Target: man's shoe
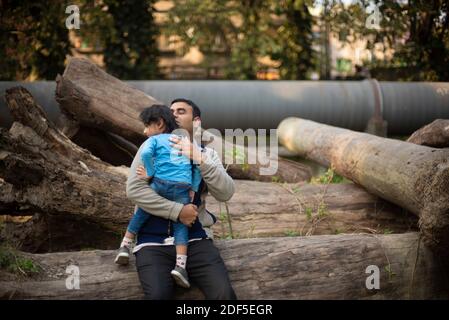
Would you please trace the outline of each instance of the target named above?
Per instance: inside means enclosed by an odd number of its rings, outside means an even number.
[[[178,266],[176,266],[171,272],[171,274],[175,281],[177,285],[178,285],[184,288],[190,288],[190,283],[189,283],[187,271],[185,269]]]
[[[115,263],[121,265],[128,265],[129,263],[130,250],[128,247],[124,246],[118,250],[118,253],[115,259]]]

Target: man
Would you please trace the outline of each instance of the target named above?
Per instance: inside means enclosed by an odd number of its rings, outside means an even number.
[[[212,241],[213,235],[209,227],[215,223],[216,218],[205,209],[205,197],[209,191],[218,201],[228,201],[234,193],[234,185],[233,181],[224,168],[217,153],[212,149],[206,147],[202,149],[192,141],[193,135],[194,123],[199,123],[201,115],[199,108],[191,101],[186,99],[176,99],[171,104],[171,109],[178,125],[190,134],[191,140],[172,138],[173,145],[179,152],[198,164],[203,180],[192,204],[184,205],[165,199],[152,190],[146,182],[138,177],[137,170],[142,164],[140,147],[133,161],[127,183],[126,193],[128,198],[151,216],[140,230],[137,236],[137,244],[133,251],[136,257],[136,265],[140,280],[146,299],[169,299],[173,298],[174,284],[170,273],[175,264],[176,253],[173,241],[173,234],[172,221],[179,221],[190,227],[189,232],[188,257],[187,270],[191,281],[197,285],[207,299],[223,300],[236,298],[228,276],[227,270],[219,253]]]

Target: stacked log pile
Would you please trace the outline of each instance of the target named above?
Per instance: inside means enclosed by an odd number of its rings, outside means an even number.
[[[272,178],[259,175],[260,162],[245,168],[234,166],[231,171],[232,176],[259,181],[236,180],[236,194],[227,205],[232,218],[233,240],[216,240],[229,271],[232,283],[240,299],[431,299],[448,297],[444,263],[435,256],[433,248],[445,245],[447,185],[447,151],[408,144],[403,146],[386,139],[374,145],[369,139],[341,137],[330,127],[336,141],[312,127],[301,133],[281,129],[281,141],[290,149],[325,165],[332,165],[337,171],[357,184],[317,185],[304,183],[310,179],[310,169],[297,163],[280,159],[276,183],[269,182]],[[84,59],[72,59],[63,75],[58,78],[56,96],[64,114],[57,124],[51,123],[29,93],[23,88],[10,88],[5,97],[15,121],[10,130],[0,129],[0,214],[23,216],[35,215],[34,224],[26,233],[31,239],[45,233],[45,225],[54,230],[63,225],[66,229],[58,235],[59,239],[70,239],[82,233],[97,233],[97,248],[110,248],[116,238],[105,234],[122,234],[135,207],[125,196],[125,183],[129,167],[116,165],[132,158],[138,145],[144,140],[142,124],[138,120],[139,111],[158,100],[123,84]],[[0,279],[0,298],[65,299],[134,299],[142,296],[134,265],[119,267],[113,264],[114,250],[94,250],[43,254],[21,253],[38,265],[41,271],[37,276],[20,281]],[[67,290],[65,270],[70,264],[80,267],[80,290]],[[370,290],[366,286],[368,266],[377,266],[380,271],[380,289]],[[109,147],[122,151],[122,158],[108,159],[98,147],[106,138]],[[231,234],[225,218],[213,227],[216,238],[226,238]],[[208,210],[221,218],[225,206],[208,197]],[[178,290],[176,298],[203,298],[198,289]],[[308,151],[290,141],[299,135]],[[417,219],[409,211],[419,216],[421,233],[417,232]],[[432,175],[423,183],[425,172]],[[403,176],[407,164],[410,174]],[[389,179],[391,186],[382,184]],[[357,142],[366,147],[358,149]],[[438,210],[433,216],[429,210]],[[420,240],[423,234],[426,246]],[[395,150],[394,155],[386,150]],[[53,219],[42,219],[43,215]]]

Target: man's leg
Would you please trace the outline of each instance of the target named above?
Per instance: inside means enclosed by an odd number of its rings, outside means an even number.
[[[172,299],[174,286],[173,279],[170,273],[175,265],[175,258],[176,254],[174,246],[148,246],[140,249],[136,254],[136,266],[140,282],[144,292],[145,299],[158,300],[165,300]]]
[[[187,270],[192,283],[195,283],[204,294],[206,299],[213,300],[232,300],[237,299],[229,279],[228,273],[223,261],[218,250],[211,240],[204,239],[196,241],[190,242],[188,248],[188,257]]]

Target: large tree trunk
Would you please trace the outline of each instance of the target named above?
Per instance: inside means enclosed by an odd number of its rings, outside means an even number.
[[[412,134],[406,141],[409,142],[421,145],[433,147],[438,148],[445,148],[449,147],[449,120],[443,119],[437,119],[431,123],[421,128]]]
[[[0,174],[2,178],[0,196],[0,212],[8,214],[27,214],[39,212],[57,215],[71,215],[101,224],[105,228],[119,232],[123,229],[123,222],[126,215],[130,216],[134,208],[133,204],[127,200],[125,193],[125,185],[128,168],[124,167],[113,167],[93,156],[89,152],[73,143],[64,135],[57,130],[52,123],[47,120],[41,108],[34,101],[29,93],[24,88],[15,88],[7,90],[6,99],[12,114],[16,121],[8,132],[2,128],[0,139]]]
[[[440,299],[448,298],[447,284],[444,280],[443,267],[425,246],[420,245],[420,239],[418,233],[408,233],[400,235],[348,235],[234,240],[218,241],[217,245],[228,269],[232,283],[239,299]],[[82,252],[26,255],[43,269],[37,277],[24,281],[0,281],[0,298],[51,299],[140,299],[143,295],[133,261],[129,267],[119,267],[113,263],[115,251],[86,251]],[[66,269],[70,265],[79,266],[80,282],[79,290],[67,290],[66,285],[67,278]],[[187,291],[179,289],[175,297],[185,299],[197,299],[203,297],[197,288]],[[371,278],[372,272],[369,266],[379,267],[379,289],[367,290],[366,283],[372,284]]]
[[[307,184],[301,185],[264,183],[252,181],[236,181],[236,191],[228,206],[231,217],[231,224],[233,236],[237,238],[244,238],[291,235],[318,235],[344,233],[401,233],[412,230],[417,230],[417,218],[405,210],[368,193],[363,189],[354,184],[335,184],[323,185]],[[225,206],[211,198],[208,202],[208,210],[219,214],[220,221],[213,229],[216,236],[221,238],[230,236],[231,232],[226,215]]]
[[[73,137],[69,137],[72,141],[81,147],[90,151],[94,155],[103,161],[114,166],[118,166],[122,165],[130,167],[138,148],[133,144],[113,134],[97,129],[88,127],[80,126],[79,129]]]
[[[152,97],[140,91],[130,87],[116,78],[108,74],[86,59],[72,58],[69,62],[63,75],[57,77],[56,99],[60,105],[62,111],[68,119],[74,119],[79,123],[89,127],[97,128],[117,134],[134,143],[140,145],[144,138],[142,134],[144,127],[139,118],[139,114],[144,108],[156,103],[161,103]]]
[[[415,213],[420,219],[419,224],[427,244],[435,248],[439,247],[442,254],[447,254],[449,247],[449,150],[431,148],[397,140],[382,138],[367,134],[321,124],[311,121],[295,118],[288,118],[281,122],[278,128],[280,140],[283,145],[307,158],[314,160],[326,166],[332,166],[340,174],[363,186],[369,191]]]
[[[276,174],[269,174],[265,175],[260,173],[261,164],[230,164],[228,167],[228,173],[233,179],[242,180],[249,180],[265,182],[271,182],[275,181],[280,182],[293,183],[305,181],[305,182],[310,181],[312,176],[310,168],[303,164],[286,159],[278,158],[278,168]]]
[[[70,137],[75,135],[79,128],[89,127],[116,134],[139,146],[146,137],[142,134],[144,127],[139,118],[139,113],[144,107],[151,106],[156,100],[142,92],[130,87],[116,78],[109,75],[92,63],[85,59],[71,58],[63,75],[57,78],[56,99],[59,103],[63,114],[60,127],[65,132],[70,133]],[[311,180],[311,171],[308,167],[296,162],[279,159],[277,173],[268,175],[260,174],[260,168],[267,166],[257,162],[246,166],[234,165],[230,166],[230,175],[237,179],[248,179],[262,181],[270,181],[274,178],[278,181],[293,183]],[[96,150],[100,149],[101,141],[93,135],[91,139],[81,139],[77,142],[87,147],[89,145]],[[111,155],[100,152],[98,156],[104,160]],[[233,151],[233,146],[224,142],[228,151]]]

